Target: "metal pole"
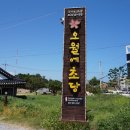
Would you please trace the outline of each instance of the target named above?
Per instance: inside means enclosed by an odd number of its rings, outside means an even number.
[[[101,88],[102,80],[101,77],[102,79],[102,74],[101,65],[101,61],[99,61],[99,65],[100,77],[100,90]]]

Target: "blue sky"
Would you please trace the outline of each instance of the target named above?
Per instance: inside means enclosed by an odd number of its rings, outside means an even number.
[[[63,37],[64,27],[60,23],[60,18],[64,16],[64,8],[75,7],[85,7],[87,10],[87,36],[87,58],[86,56],[87,64],[87,79],[91,79],[93,76],[100,77],[99,65],[99,61],[101,61],[101,66],[104,77],[108,72],[110,68],[118,67],[126,63],[125,46],[130,44],[130,1],[128,0],[54,0],[56,1],[49,0],[45,1],[45,0],[0,0],[0,46],[1,50],[0,59],[0,67],[5,68],[3,64],[7,64],[6,69],[8,71],[16,74],[21,73],[29,73],[34,74],[39,73],[49,79],[55,79],[62,80],[63,53]]]

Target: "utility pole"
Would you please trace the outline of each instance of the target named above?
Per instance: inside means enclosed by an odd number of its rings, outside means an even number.
[[[16,66],[18,63],[18,48],[16,51]]]
[[[19,53],[18,52],[18,48],[16,51],[16,65],[17,67],[18,61],[18,57]],[[15,70],[15,76],[16,74],[16,67],[15,69],[14,72]]]
[[[102,69],[102,64],[100,60],[99,62],[99,66],[100,78],[100,87],[101,89],[102,81],[103,74]]]
[[[6,62],[5,64],[1,64],[4,65],[6,71],[7,66]]]

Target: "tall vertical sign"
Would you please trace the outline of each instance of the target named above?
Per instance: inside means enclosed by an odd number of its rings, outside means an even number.
[[[86,28],[86,12],[85,8],[66,8],[65,11],[64,31],[64,54],[63,73],[63,82],[62,101],[62,120],[65,121],[86,121],[86,99],[85,82],[86,78],[85,73],[85,67],[86,61],[85,63],[86,55],[86,37],[85,39],[86,33],[85,34]]]

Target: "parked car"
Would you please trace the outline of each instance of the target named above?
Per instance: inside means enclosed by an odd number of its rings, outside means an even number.
[[[43,94],[51,94],[51,90],[50,92],[49,88],[41,88],[37,90],[36,93]]]

